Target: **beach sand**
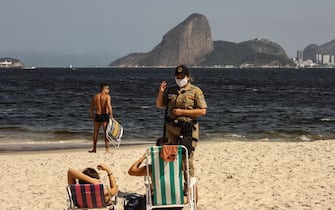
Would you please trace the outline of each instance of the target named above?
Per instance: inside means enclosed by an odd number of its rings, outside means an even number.
[[[198,144],[195,155],[196,174],[199,190],[199,206],[201,210],[226,209],[321,209],[335,209],[335,140],[304,142],[202,142]],[[67,208],[67,195],[66,191],[67,179],[67,170],[71,167],[81,170],[87,167],[95,167],[99,163],[105,163],[110,165],[119,185],[119,191],[128,193],[135,192],[144,194],[143,177],[132,177],[127,174],[128,167],[145,152],[146,145],[128,146],[122,146],[118,148],[112,148],[110,154],[104,154],[104,148],[99,148],[97,154],[92,154],[83,149],[77,150],[48,151],[38,152],[0,153],[0,162],[1,166],[0,179],[1,192],[0,197],[0,210],[15,209],[53,209],[58,210]],[[105,172],[100,172],[103,182],[107,184],[107,177]],[[122,199],[119,199],[119,209],[122,209]]]

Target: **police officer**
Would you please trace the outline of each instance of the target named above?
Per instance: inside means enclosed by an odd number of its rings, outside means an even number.
[[[167,88],[167,84],[165,80],[160,84],[159,91],[156,98],[156,106],[159,108],[163,108],[168,105],[169,113],[166,122],[166,134],[165,134],[169,144],[180,144],[181,139],[186,138],[191,138],[191,148],[189,148],[189,160],[190,176],[194,176],[193,153],[199,139],[199,125],[195,118],[206,115],[207,105],[202,90],[198,87],[191,84],[191,78],[189,72],[189,70],[186,66],[182,65],[175,68],[175,81],[177,86]]]

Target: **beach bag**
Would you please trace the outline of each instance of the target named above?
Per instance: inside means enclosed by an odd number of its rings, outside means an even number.
[[[140,195],[135,193],[130,193],[132,194],[125,195],[124,198],[124,210],[145,210],[146,208],[146,202],[145,197],[144,195]]]

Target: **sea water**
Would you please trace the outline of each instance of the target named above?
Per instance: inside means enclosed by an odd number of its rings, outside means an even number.
[[[156,139],[163,135],[164,111],[155,107],[155,100],[159,85],[162,80],[166,80],[169,86],[175,85],[173,68],[77,68],[73,70],[66,68],[37,68],[33,70],[0,70],[0,151],[41,149],[70,148],[87,147],[92,141],[93,126],[89,112],[89,108],[93,95],[100,91],[100,84],[106,82],[110,84],[110,93],[112,98],[113,116],[124,126],[123,144],[144,143],[154,143]],[[203,90],[208,107],[206,116],[198,118],[200,125],[200,141],[218,140],[257,141],[309,141],[327,139],[335,139],[335,69],[235,69],[199,68],[191,70],[192,82]],[[103,144],[103,136],[99,135],[99,143]]]

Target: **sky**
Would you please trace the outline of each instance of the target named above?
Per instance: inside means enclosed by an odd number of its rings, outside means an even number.
[[[77,65],[106,65],[118,58],[134,52],[147,52],[154,48],[162,39],[163,35],[180,23],[193,13],[203,14],[209,21],[213,40],[229,41],[237,43],[257,38],[263,38],[277,43],[285,50],[289,57],[296,57],[296,50],[303,50],[308,44],[316,44],[320,45],[335,39],[335,29],[334,25],[335,17],[335,0],[329,0],[0,0],[0,57],[21,56],[29,65],[67,65],[70,61],[63,62],[66,56],[72,56],[73,62]]]

